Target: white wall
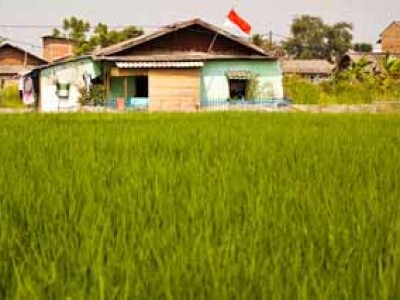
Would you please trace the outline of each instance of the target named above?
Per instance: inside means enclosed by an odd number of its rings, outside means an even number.
[[[84,86],[83,74],[86,72],[90,74],[94,78],[100,75],[99,67],[89,58],[85,58],[76,61],[68,62],[47,68],[42,70],[40,76],[40,111],[45,112],[72,111],[77,111],[79,108],[79,89]],[[58,97],[56,85],[57,81],[63,83],[70,83],[70,89],[69,96],[67,99]]]

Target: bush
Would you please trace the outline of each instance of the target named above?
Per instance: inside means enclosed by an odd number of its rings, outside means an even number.
[[[97,106],[98,105],[103,105],[104,103],[104,86],[102,85],[94,85],[89,89],[85,88],[85,87],[80,89],[79,91],[81,96],[80,95],[79,102],[83,105],[88,105],[88,104]]]
[[[286,97],[292,99],[293,103],[300,104],[367,104],[381,100],[400,100],[400,81],[393,78],[381,78],[377,75],[359,72],[358,74],[354,74],[350,71],[344,71],[329,81],[318,83],[313,83],[298,76],[285,76],[283,81]]]
[[[320,90],[319,86],[310,82],[309,81],[298,76],[285,76],[283,80],[284,89],[286,97],[287,97],[293,100],[293,103],[300,104],[318,104],[320,96]]]
[[[20,98],[19,93],[18,86],[16,85],[10,85],[1,90],[0,91],[0,107],[13,108],[20,108],[24,107],[24,105]]]

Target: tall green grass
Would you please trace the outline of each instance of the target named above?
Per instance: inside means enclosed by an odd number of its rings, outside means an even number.
[[[399,116],[351,115],[280,115],[253,113],[186,115],[20,115],[0,116],[0,299],[334,299],[397,299],[400,295],[400,216],[399,212],[400,122]]]

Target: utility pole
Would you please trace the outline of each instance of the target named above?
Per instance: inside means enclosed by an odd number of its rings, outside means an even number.
[[[273,44],[273,33],[271,29],[269,32],[269,44],[271,48]]]

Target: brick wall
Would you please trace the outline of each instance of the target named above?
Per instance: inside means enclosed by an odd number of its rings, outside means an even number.
[[[56,38],[48,36],[42,37],[43,41],[43,58],[49,62],[52,62],[58,59],[70,56],[72,56],[74,52],[74,49],[72,40],[68,39],[60,38]]]
[[[392,25],[387,28],[383,34],[382,33],[381,40],[382,52],[400,53],[400,24],[394,23]]]

